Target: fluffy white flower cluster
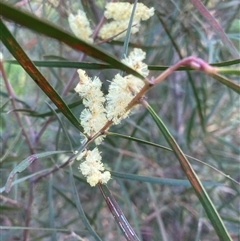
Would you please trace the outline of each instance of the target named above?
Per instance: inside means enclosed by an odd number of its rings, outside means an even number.
[[[127,20],[129,20],[132,13],[133,8],[134,4],[131,4],[127,2],[111,2],[107,4],[106,3],[104,15],[107,19],[112,19],[116,21]],[[148,20],[154,13],[154,8],[149,8],[142,3],[137,3],[137,4],[134,16],[134,20],[138,21],[143,20]]]
[[[132,75],[122,76],[118,73],[111,82],[109,89],[108,94],[105,98],[101,89],[102,84],[100,80],[96,76],[93,80],[87,76],[84,70],[79,69],[78,72],[80,79],[80,81],[74,90],[83,98],[83,103],[86,108],[82,112],[80,116],[81,125],[83,126],[85,134],[90,137],[97,133],[104,125],[108,120],[113,122],[115,124],[119,124],[121,120],[127,117],[130,111],[126,109],[129,103],[140,90],[144,86],[144,82],[140,79]],[[135,48],[130,54],[129,57],[125,58],[121,61],[147,78],[149,72],[146,64],[142,62],[145,58],[146,54],[140,49]],[[96,139],[96,144],[100,144],[102,140],[100,137]],[[107,100],[106,104],[105,103],[106,99]],[[106,110],[104,106],[106,105]]]
[[[111,2],[106,5],[104,15],[107,19],[114,19],[111,22],[104,24],[99,33],[99,37],[103,39],[106,39],[114,36],[118,34],[120,34],[113,39],[118,39],[123,37],[126,35],[126,31],[125,31],[128,27],[129,21],[133,8],[133,4],[132,4],[125,2]],[[133,20],[133,25],[131,29],[131,33],[134,34],[139,31],[140,25],[140,20],[144,21],[150,18],[154,13],[154,8],[150,8],[146,7],[143,3],[137,3],[137,4]]]
[[[104,107],[105,98],[101,89],[102,83],[99,78],[95,77],[93,80],[87,76],[84,70],[79,69],[78,72],[80,80],[79,84],[75,88],[75,90],[83,100],[83,103],[86,108],[81,112],[80,118],[81,124],[83,128],[86,135],[88,136],[92,136],[98,132],[104,125],[107,121],[106,115],[106,111]],[[95,141],[96,144],[100,144],[102,142],[103,136],[99,136]]]
[[[87,42],[92,43],[93,43],[93,39],[91,36],[93,32],[90,26],[89,20],[87,18],[85,12],[81,11],[83,10],[78,10],[78,14],[74,16],[73,14],[70,14],[68,18],[68,21],[71,29],[74,34],[79,38]]]
[[[81,124],[84,130],[84,134],[88,137],[92,137],[102,129],[108,121],[112,121],[115,124],[119,124],[121,120],[127,117],[130,111],[127,106],[144,85],[144,82],[140,79],[132,75],[128,75],[123,77],[118,73],[111,82],[108,94],[105,98],[101,89],[102,84],[99,78],[95,77],[92,79],[86,75],[84,70],[79,69],[78,72],[80,81],[75,88],[75,90],[83,100],[83,102],[85,109],[81,112],[80,119]],[[133,8],[133,4],[116,2],[107,4],[104,14],[107,19],[111,19],[113,20],[102,27],[98,36],[104,39],[112,37],[127,29],[129,21]],[[85,156],[85,161],[81,163],[79,168],[83,175],[87,178],[87,182],[92,186],[94,186],[98,183],[107,183],[111,176],[109,172],[104,170],[103,164],[101,161],[101,155],[96,147],[93,151],[88,150],[81,153],[80,158]],[[79,10],[77,15],[70,14],[68,19],[70,27],[74,34],[79,38],[89,43],[93,43],[92,33],[93,33],[86,15],[82,10]],[[145,77],[148,75],[148,70],[147,65],[142,62],[145,57],[145,53],[140,49],[134,49],[127,58],[123,59],[122,62],[137,71]],[[131,33],[135,33],[139,31],[140,25],[140,21],[149,19],[154,13],[154,8],[147,8],[143,3],[138,3],[135,11]],[[105,136],[100,136],[95,141],[96,145],[100,145],[104,137]],[[116,37],[118,38],[125,36],[126,32]]]
[[[123,37],[126,35],[126,31],[129,22],[133,7],[133,4],[126,2],[112,2],[106,4],[105,8],[104,15],[107,19],[112,19],[112,21],[103,25],[99,32],[99,37],[103,39],[110,38],[117,35],[114,39],[118,39]],[[68,18],[69,24],[71,29],[76,36],[81,39],[89,43],[93,43],[92,33],[93,33],[86,15],[82,10],[78,10],[78,14],[76,15],[70,14]],[[154,8],[149,8],[142,3],[137,3],[132,26],[131,33],[134,34],[138,32],[140,27],[140,22],[147,20],[154,14]]]
[[[140,90],[144,86],[144,82],[140,79],[132,75],[128,75],[123,77],[118,73],[114,78],[109,87],[109,91],[107,97],[106,95],[107,103],[106,107],[107,113],[107,119],[112,120],[115,124],[119,124],[122,119],[126,118],[129,114],[130,110],[126,110],[127,106],[134,97]],[[141,61],[145,59],[146,54],[140,49],[135,48],[130,54],[129,56],[122,60],[122,62],[135,70],[141,74],[146,78],[149,72],[146,64]]]
[[[85,161],[80,164],[79,168],[83,175],[87,178],[87,182],[92,186],[94,186],[99,183],[105,184],[110,180],[111,176],[110,172],[108,171],[104,171],[104,167],[102,162],[101,161],[102,158],[98,149],[96,148],[92,150],[93,151],[88,150],[83,153],[84,157],[85,157]]]
[[[98,77],[91,78],[87,76],[84,70],[79,69],[78,73],[81,80],[75,88],[75,90],[81,97],[86,108],[81,112],[80,119],[81,124],[84,130],[84,134],[91,137],[98,133],[105,125],[108,121],[112,121],[115,124],[119,124],[121,120],[127,117],[130,111],[127,109],[128,105],[144,85],[144,81],[132,75],[122,76],[118,73],[111,82],[106,99],[101,89],[102,84]],[[87,180],[91,186],[95,186],[98,182],[105,183],[110,179],[110,172],[101,172],[105,170],[101,162],[101,156],[96,148],[92,151],[87,151],[86,157],[86,161],[80,165],[80,169],[83,175],[87,177]],[[122,62],[137,71],[145,77],[148,75],[148,69],[146,64],[142,62],[144,59],[146,54],[140,49],[135,49],[130,53],[129,57],[124,58]],[[96,145],[102,144],[103,136],[99,136],[95,141]]]
[[[131,52],[130,52],[129,56],[124,58],[122,61],[122,62],[135,70],[141,74],[145,77],[147,77],[149,73],[148,67],[147,64],[146,64],[142,62],[146,57],[146,53],[141,50],[141,49],[136,48]]]

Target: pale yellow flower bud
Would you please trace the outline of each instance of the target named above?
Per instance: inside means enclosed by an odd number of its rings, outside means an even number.
[[[90,24],[85,13],[81,10],[78,10],[78,14],[74,16],[73,14],[70,14],[68,18],[68,21],[71,29],[74,34],[74,35],[83,40],[90,43],[93,43],[93,39],[91,36],[93,32],[90,26]]]
[[[129,22],[132,12],[133,8],[133,4],[132,4],[125,2],[111,2],[106,5],[104,15],[107,19],[113,19],[113,21],[109,23],[106,23],[101,29],[99,33],[99,37],[103,39],[105,39],[110,38],[118,34],[120,34],[118,36],[114,38],[115,40],[123,37],[126,35],[126,31],[128,27]],[[133,21],[131,29],[131,33],[134,34],[138,32],[140,27],[140,21],[149,19],[154,13],[154,8],[150,8],[150,9],[143,4],[141,3],[137,3],[136,9],[134,15]]]
[[[129,113],[130,112],[125,110],[129,102],[132,100],[133,96],[127,79],[123,77],[119,74],[117,74],[112,81],[109,87],[109,91],[107,97],[107,104],[106,108],[107,112],[107,117],[108,119],[113,121],[115,125],[116,124],[119,124],[121,120],[127,117]]]
[[[106,171],[102,173],[100,181],[102,184],[107,184],[108,180],[109,181],[111,177],[111,175],[109,171]]]
[[[82,174],[87,178],[87,182],[92,186],[94,186],[100,182],[101,183],[105,184],[110,180],[111,176],[110,172],[106,171],[104,171],[104,167],[102,162],[101,161],[102,158],[97,148],[96,148],[91,151],[89,149],[85,154],[84,152],[85,160],[84,162],[80,164],[79,168]]]
[[[133,8],[133,4],[132,4],[125,2],[112,2],[107,4],[106,3],[104,15],[107,19],[113,19],[117,21],[125,20],[129,20],[132,13]],[[134,20],[140,21],[141,20],[146,20],[150,18],[154,13],[154,8],[150,8],[146,7],[143,3],[137,3],[137,4],[134,16]]]
[[[129,21],[130,20],[123,20],[121,21],[113,21],[109,23],[104,24],[102,28],[100,29],[99,33],[99,37],[103,39],[106,39],[111,38],[116,35],[118,35],[113,39],[116,40],[126,36],[126,31],[128,27]],[[140,27],[140,26],[139,22],[135,21],[134,23],[133,21],[133,25],[131,29],[131,34],[134,34],[138,32]]]
[[[83,103],[86,108],[81,112],[80,119],[81,124],[84,130],[84,134],[91,137],[100,132],[107,122],[111,121],[115,124],[119,124],[121,120],[127,117],[130,113],[130,109],[128,109],[128,105],[144,85],[144,82],[140,79],[132,75],[128,75],[124,77],[119,74],[116,74],[110,85],[108,94],[105,98],[101,90],[102,82],[96,77],[92,79],[87,76],[85,71],[79,69],[78,72],[80,80],[75,90],[83,99]],[[93,149],[95,150],[89,151],[86,150],[78,155],[77,159],[85,158],[85,161],[80,164],[79,169],[86,178],[88,183],[92,186],[94,186],[99,183],[107,184],[111,176],[109,171],[104,171],[104,167],[101,161],[101,156],[97,148]],[[147,65],[142,62],[144,59],[146,54],[140,49],[134,49],[122,62],[134,69],[146,77],[148,74],[148,70]],[[104,136],[100,136],[95,141],[96,145],[101,144]],[[105,100],[107,101],[105,110]]]
[[[142,51],[142,50],[138,48],[134,48],[132,52],[130,52],[129,56],[123,59],[122,62],[135,70],[145,77],[147,77],[149,73],[147,64],[146,64],[142,62],[145,58],[146,57],[146,53]]]
[[[130,110],[126,110],[128,105],[134,97],[141,89],[144,85],[144,82],[140,79],[132,75],[128,75],[123,77],[119,74],[117,74],[112,81],[109,87],[109,92],[106,98],[107,100],[107,107],[106,105],[107,117],[108,119],[113,121],[115,124],[119,124],[121,120],[125,118],[130,114]],[[146,77],[148,74],[148,69],[146,64],[142,62],[146,54],[140,49],[135,49],[128,55],[130,56],[122,60],[123,63],[134,69]]]
[[[104,107],[105,98],[101,90],[102,83],[101,83],[100,79],[96,77],[92,80],[91,78],[87,76],[85,71],[79,69],[78,72],[80,78],[80,82],[78,84],[75,88],[75,90],[83,99],[83,103],[86,108],[81,112],[80,117],[80,121],[86,135],[92,136],[98,132],[105,124],[107,122],[106,111]],[[94,141],[98,146],[102,141],[104,136],[101,136]]]

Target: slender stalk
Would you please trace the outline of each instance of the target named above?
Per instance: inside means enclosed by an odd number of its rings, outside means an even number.
[[[181,66],[189,66],[197,70],[205,72],[207,74],[215,74],[217,73],[217,69],[216,68],[209,65],[204,61],[201,59],[191,56],[181,60],[177,63],[174,65],[170,67],[161,74],[153,81],[155,85],[156,84],[159,83],[162,81],[174,71],[178,69]]]

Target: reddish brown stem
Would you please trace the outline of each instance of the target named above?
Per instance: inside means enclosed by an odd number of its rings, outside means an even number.
[[[217,72],[216,68],[211,66],[207,63],[201,59],[197,58],[193,56],[191,56],[181,60],[177,63],[166,70],[155,79],[154,78],[153,84],[156,84],[161,82],[162,81],[174,71],[178,69],[179,67],[184,66],[188,66],[193,68],[193,69],[205,72],[207,74],[216,74]]]

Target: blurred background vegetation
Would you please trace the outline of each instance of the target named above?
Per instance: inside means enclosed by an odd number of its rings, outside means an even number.
[[[192,71],[176,71],[147,94],[147,100],[163,120],[185,153],[202,161],[188,159],[201,180],[220,185],[206,187],[213,202],[220,214],[233,240],[240,240],[239,227],[239,203],[240,199],[239,186],[220,173],[210,168],[205,163],[210,165],[239,182],[240,181],[239,156],[240,135],[239,116],[240,99],[238,95],[204,73]],[[118,201],[124,213],[132,226],[144,241],[155,240],[199,240],[210,241],[219,240],[192,188],[184,182],[167,182],[168,179],[186,179],[178,161],[172,152],[131,141],[115,136],[108,136],[100,148],[104,162],[112,171],[123,174],[121,178],[113,175],[108,186]],[[6,48],[1,44],[4,61],[4,70],[13,93],[11,97],[3,81],[1,81],[1,187],[4,186],[10,173],[17,164],[32,154],[61,150],[76,150],[80,145],[80,134],[64,116],[58,113],[59,120],[49,107],[56,108],[47,97],[19,65],[7,62],[14,59]],[[1,193],[0,225],[10,227],[0,230],[1,240],[94,240],[84,226],[77,212],[69,190],[69,167],[64,167],[50,175],[34,181],[27,180],[14,185],[10,193]],[[182,57],[197,56],[209,63],[218,63],[231,60],[235,58],[207,21],[189,1],[162,1],[146,0],[143,4],[156,9],[155,15],[141,25],[140,32],[130,37],[129,51],[134,47],[142,48],[147,54],[145,62],[149,65],[169,66],[179,61]],[[7,3],[27,11],[60,27],[69,32],[68,15],[83,7],[93,27],[97,26],[102,16],[107,1],[101,0],[64,1],[60,0],[13,1]],[[82,207],[92,226],[103,240],[125,240],[107,207],[98,188],[90,188],[78,170],[79,163],[75,161],[72,166]],[[5,19],[4,22],[31,60],[52,61],[78,61],[82,54],[57,41],[27,29]],[[139,107],[130,117],[117,126],[111,127],[110,131],[132,136],[168,147],[167,143],[154,122],[143,107]],[[238,50],[240,42],[240,29],[239,2],[232,0],[207,0],[202,2],[224,30]],[[79,81],[75,68],[59,68],[48,66],[38,68],[68,105],[81,101],[73,89]],[[36,161],[25,171],[15,176],[15,180],[34,174],[34,178],[38,177],[37,173],[61,165],[71,155],[66,153],[43,158]],[[100,69],[90,69],[86,71],[91,76],[99,76],[106,92],[109,81],[119,70]],[[123,40],[104,43],[95,46],[121,59],[123,48]],[[128,179],[126,174],[134,174],[162,178],[162,183],[155,184]],[[70,110],[78,118],[83,107],[80,103]],[[95,59],[85,55],[84,62],[97,63]],[[229,79],[239,83],[239,75],[229,75]],[[157,76],[162,72],[152,70],[149,76]],[[25,130],[29,143],[20,131]],[[73,80],[68,91],[63,89]],[[34,228],[24,232],[25,226]],[[68,133],[70,140],[66,137],[64,129]],[[199,99],[199,106],[196,100],[196,93]],[[20,117],[21,127],[16,115]],[[175,47],[168,36],[172,37]],[[240,66],[234,65],[236,69]]]

